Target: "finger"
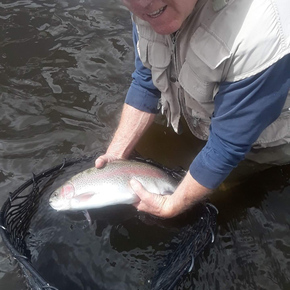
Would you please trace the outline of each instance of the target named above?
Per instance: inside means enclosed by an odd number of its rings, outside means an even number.
[[[133,190],[138,196],[140,199],[144,201],[144,200],[149,198],[150,200],[152,194],[147,191],[140,182],[135,179],[131,179],[130,182],[130,184]]]
[[[107,158],[103,157],[105,156],[101,156],[97,158],[95,162],[95,167],[97,168],[101,168],[108,162]]]

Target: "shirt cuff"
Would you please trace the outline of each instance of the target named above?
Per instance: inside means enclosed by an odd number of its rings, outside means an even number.
[[[137,84],[136,85],[133,80],[127,93],[126,100],[125,98],[125,103],[139,110],[150,113],[156,114],[159,110],[158,106],[160,97],[160,92],[157,90],[148,90],[143,88]]]

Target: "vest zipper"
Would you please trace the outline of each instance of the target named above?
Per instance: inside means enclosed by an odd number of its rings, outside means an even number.
[[[171,50],[174,72],[175,72],[174,81],[172,74],[170,77],[170,81],[174,82],[176,87],[177,87],[177,97],[181,112],[181,115],[183,115],[189,127],[193,127],[194,128],[198,127],[200,120],[200,118],[192,116],[190,119],[187,115],[187,113],[185,107],[185,101],[183,93],[185,93],[184,92],[179,83],[179,78],[178,80],[179,72],[181,66],[178,60],[177,53],[178,55],[177,47],[176,42],[177,44],[177,39],[180,33],[180,29],[181,31],[183,29],[181,27],[179,30],[174,33],[170,35],[171,39],[172,47],[172,52]],[[179,121],[179,125],[180,131],[182,131],[181,124]],[[187,18],[184,23],[183,25],[185,25],[189,18]],[[190,130],[193,132],[196,130]],[[201,139],[203,138],[199,137],[197,137]]]
[[[175,76],[174,75],[175,80],[174,81],[171,77],[171,81],[173,81],[177,87],[177,96],[179,104],[181,111],[181,113],[187,122],[188,126],[195,129],[191,129],[192,133],[194,130],[196,133],[196,129],[199,125],[201,118],[194,116],[190,116],[189,118],[185,108],[185,101],[183,93],[183,89],[180,87],[178,78],[179,74],[179,70],[180,64],[178,63],[177,50],[176,46],[177,38],[179,33],[179,29],[177,32],[171,35],[171,39],[173,47],[172,48],[172,54],[174,66]],[[206,140],[207,136],[203,134],[203,136],[199,135],[198,133],[197,137],[201,139]]]
[[[178,30],[174,33],[170,34],[171,41],[172,45],[172,49],[171,54],[172,52],[174,66],[175,74],[175,81],[178,88],[179,88],[178,91],[180,90],[179,80],[178,79],[180,67],[181,67],[179,62],[178,64],[177,50],[176,46],[177,40],[178,37],[183,28],[184,27],[185,27],[187,22],[189,21],[190,17],[187,17],[187,18],[182,25],[179,30]]]
[[[174,76],[172,75],[170,76],[170,80],[176,84],[179,89],[178,80],[178,72],[177,56],[176,45],[177,39],[179,32],[180,31],[178,31],[173,34],[170,35],[171,39],[172,47],[172,51],[171,51],[173,63],[174,71]]]
[[[182,90],[181,89],[178,78],[179,74],[179,65],[177,55],[177,47],[176,45],[178,36],[180,31],[178,30],[173,34],[169,35],[171,36],[172,50],[171,52],[172,56],[173,67],[171,68],[174,70],[174,74],[173,76],[171,71],[170,80],[173,84],[174,82],[174,86],[176,86],[177,90],[176,89],[177,96],[176,96],[178,101],[181,112],[180,117],[183,115],[184,115],[182,102],[181,99]],[[180,120],[179,118],[178,126],[179,127],[175,130],[177,134],[181,134],[183,130],[182,127]]]

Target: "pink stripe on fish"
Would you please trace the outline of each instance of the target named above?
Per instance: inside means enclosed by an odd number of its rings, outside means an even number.
[[[149,168],[148,169],[140,168],[133,168],[135,169],[128,168],[123,167],[103,172],[100,170],[99,174],[100,174],[99,178],[105,178],[113,176],[143,176],[155,178],[164,178],[165,174],[161,171],[157,170],[153,170]]]

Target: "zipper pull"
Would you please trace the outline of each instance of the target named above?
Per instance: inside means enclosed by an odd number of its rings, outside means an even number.
[[[172,44],[173,44],[172,53],[173,54],[175,53],[175,49],[177,37],[179,33],[179,30],[175,32],[170,35]]]

